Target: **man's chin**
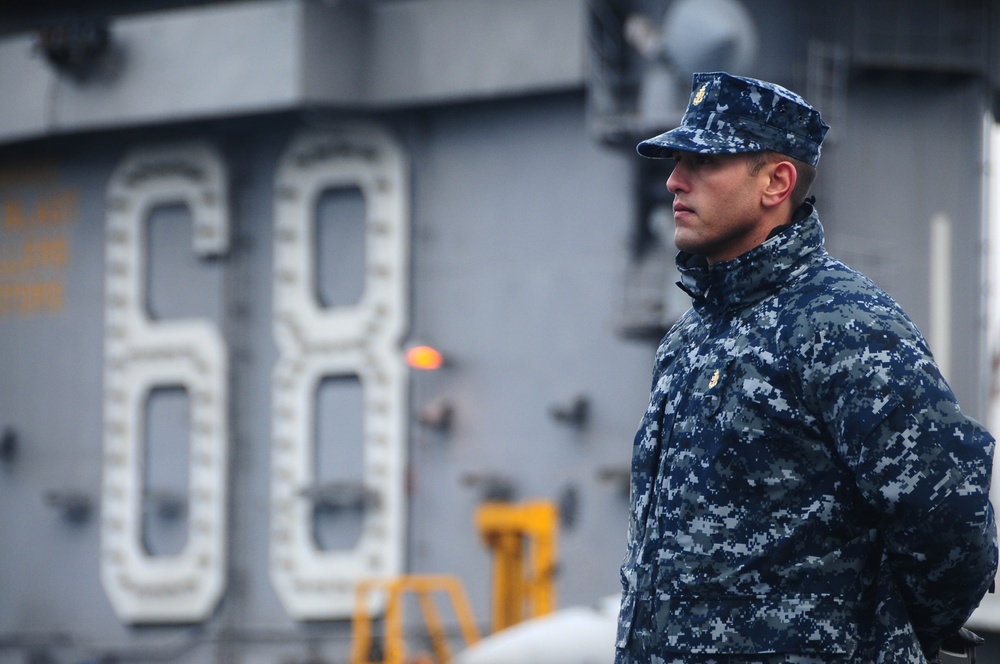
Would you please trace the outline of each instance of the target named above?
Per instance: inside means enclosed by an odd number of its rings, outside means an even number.
[[[703,254],[705,248],[703,243],[685,233],[679,233],[675,232],[674,237],[674,245],[678,250],[689,254],[696,255]]]

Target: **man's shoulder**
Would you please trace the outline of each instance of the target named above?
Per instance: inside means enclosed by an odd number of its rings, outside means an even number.
[[[840,314],[846,316],[867,318],[866,314],[888,313],[893,316],[904,313],[895,299],[886,291],[866,275],[824,252],[808,264],[789,285],[786,295],[797,300],[800,310],[816,312],[827,316]]]
[[[887,335],[896,338],[921,339],[921,332],[892,296],[867,276],[825,253],[809,262],[772,302],[782,325],[793,332],[790,338],[807,339],[832,335],[842,339],[857,338],[860,343],[867,343],[872,336]]]
[[[869,277],[826,252],[822,251],[814,255],[801,272],[800,283],[827,290],[836,293],[844,293],[871,292],[888,297],[887,293]]]

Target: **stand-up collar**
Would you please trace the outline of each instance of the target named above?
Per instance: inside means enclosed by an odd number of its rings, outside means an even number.
[[[681,277],[677,285],[691,296],[696,309],[726,310],[751,304],[772,293],[793,278],[802,258],[822,248],[824,240],[824,231],[815,210],[810,207],[808,215],[800,221],[789,226],[757,247],[732,260],[709,265],[704,257],[679,251],[676,260]]]

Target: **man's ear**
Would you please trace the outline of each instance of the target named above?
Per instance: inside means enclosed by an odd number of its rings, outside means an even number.
[[[762,204],[766,207],[772,208],[778,206],[786,200],[794,190],[797,179],[797,172],[793,164],[788,161],[780,161],[772,164],[764,171],[770,175],[766,187],[762,193]]]

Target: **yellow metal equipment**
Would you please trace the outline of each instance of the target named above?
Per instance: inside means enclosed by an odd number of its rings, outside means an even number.
[[[434,593],[444,593],[449,596],[467,647],[481,638],[461,582],[456,577],[445,575],[405,575],[393,578],[364,580],[357,585],[350,664],[411,664],[449,661],[451,655],[440,614],[433,598]],[[556,506],[547,500],[520,504],[494,502],[482,505],[476,512],[476,525],[483,540],[493,555],[492,632],[498,631],[527,619],[552,612],[555,604],[554,584],[558,514]],[[403,623],[403,600],[406,593],[416,594],[434,653],[433,661],[424,655],[407,660]],[[380,659],[373,659],[372,613],[368,603],[376,592],[385,594],[384,631]]]
[[[538,501],[520,504],[498,503],[486,503],[479,508],[476,515],[476,524],[482,538],[493,554],[492,631],[496,632],[529,618],[543,615],[553,611],[555,602],[554,581],[555,570],[558,510],[552,502]]]
[[[428,661],[425,656],[407,661],[403,624],[403,597],[405,593],[414,593],[418,600],[434,651],[435,661],[443,663],[450,660],[451,655],[440,614],[433,598],[434,593],[444,592],[450,598],[466,644],[471,645],[479,640],[480,636],[467,598],[461,584],[457,578],[445,575],[406,575],[388,579],[373,579],[361,582],[357,585],[350,664],[399,664]],[[386,594],[383,653],[381,659],[372,661],[372,642],[371,615],[368,609],[368,602],[372,594],[380,591]]]

